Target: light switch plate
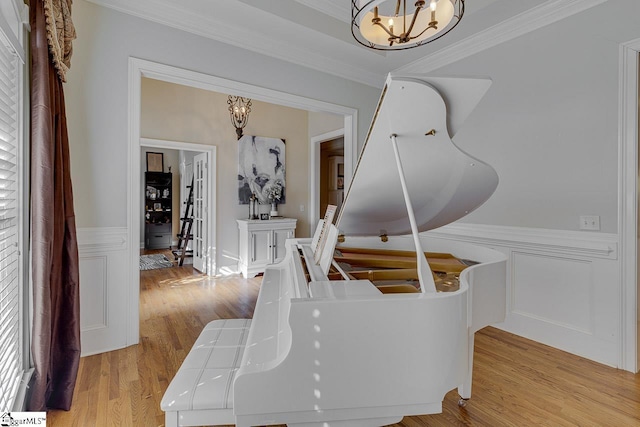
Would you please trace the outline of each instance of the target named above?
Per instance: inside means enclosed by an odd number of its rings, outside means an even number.
[[[600,231],[600,217],[597,215],[581,215],[580,218],[580,229],[583,230]]]

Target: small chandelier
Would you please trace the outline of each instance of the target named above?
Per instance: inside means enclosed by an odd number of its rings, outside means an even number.
[[[229,95],[227,103],[229,105],[228,109],[230,114],[231,121],[236,129],[237,137],[239,140],[243,135],[243,130],[247,123],[249,114],[251,111],[251,99],[238,96],[233,96]]]
[[[416,0],[414,4],[415,11],[407,10],[406,0],[352,0],[352,22],[351,27],[354,38],[361,44],[372,49],[383,50],[403,50],[427,44],[445,35],[459,23],[464,13],[464,6],[465,0]]]

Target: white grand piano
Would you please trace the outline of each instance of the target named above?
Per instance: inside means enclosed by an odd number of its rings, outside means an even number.
[[[493,168],[458,149],[450,140],[490,86],[489,80],[389,76],[336,225],[321,221],[313,239],[288,240],[285,260],[266,268],[252,321],[215,321],[207,326],[169,387],[162,402],[168,425],[236,424],[240,426],[283,424],[307,426],[378,426],[397,423],[405,416],[440,413],[445,393],[457,388],[463,405],[471,396],[474,332],[504,319],[506,300],[505,280],[506,256],[494,250],[430,236],[425,232],[459,219],[487,201],[499,182]],[[364,247],[385,259],[368,267],[360,261]],[[463,267],[441,273],[440,260],[450,257]],[[410,292],[385,293],[390,286],[414,290]],[[353,253],[353,266],[344,260]],[[395,263],[403,273],[394,274]]]

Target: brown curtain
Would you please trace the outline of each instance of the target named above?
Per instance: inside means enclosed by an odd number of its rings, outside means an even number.
[[[49,408],[70,409],[80,360],[79,268],[69,160],[69,151],[64,97],[61,77],[50,57],[43,0],[32,0],[30,7],[31,43],[31,210],[33,305],[33,323],[31,351],[35,368],[34,380],[30,390],[28,409],[34,411],[43,411]]]

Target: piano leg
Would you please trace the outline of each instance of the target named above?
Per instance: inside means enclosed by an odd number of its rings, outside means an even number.
[[[468,337],[468,367],[466,376],[464,382],[458,387],[458,391],[460,398],[458,402],[458,406],[462,407],[466,406],[467,402],[471,396],[472,383],[473,367],[474,343],[475,333],[470,333]]]
[[[176,411],[168,411],[166,412],[165,413],[165,426],[168,427],[178,427],[179,425],[179,419],[178,412]]]

